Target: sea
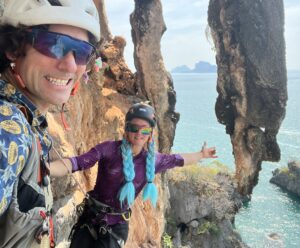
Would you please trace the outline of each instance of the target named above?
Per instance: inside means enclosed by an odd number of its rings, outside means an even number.
[[[300,100],[300,72],[288,72],[288,99],[285,118],[279,131],[277,138],[281,151],[281,160],[278,162],[263,162],[258,184],[254,189],[252,196],[251,201],[243,206],[237,214],[235,220],[235,228],[240,234],[244,242],[251,248],[266,248],[265,241],[268,235],[272,233],[278,234],[281,238],[285,248],[300,248],[300,199],[269,182],[273,170],[287,165],[290,160],[300,160],[300,116],[299,112]],[[204,141],[206,141],[208,146],[216,146],[218,155],[217,160],[227,166],[234,171],[235,167],[230,138],[225,131],[225,126],[219,124],[215,115],[215,104],[217,96],[216,86],[217,78],[217,73],[182,74],[172,74],[177,97],[176,111],[180,113],[180,119],[177,125],[174,143],[172,150],[174,152],[190,152],[200,150]]]

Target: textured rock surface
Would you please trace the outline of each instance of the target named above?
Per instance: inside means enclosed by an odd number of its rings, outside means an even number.
[[[134,44],[134,52],[135,64],[137,71],[136,79],[138,84],[138,94],[143,98],[150,100],[155,107],[158,120],[158,129],[160,133],[159,140],[159,150],[163,152],[169,152],[173,142],[176,124],[179,118],[179,114],[175,112],[176,94],[173,87],[173,83],[170,75],[165,69],[160,49],[160,43],[162,35],[166,29],[162,13],[162,8],[160,0],[153,0],[145,1],[135,0],[135,8],[130,17],[130,21],[132,26],[132,36]]]
[[[218,121],[226,126],[226,132],[230,135],[235,159],[239,191],[244,195],[251,194],[253,188],[257,183],[262,161],[278,161],[280,157],[280,150],[276,140],[277,133],[285,114],[285,109],[287,98],[285,57],[284,26],[284,12],[282,0],[266,1],[255,0],[251,1],[243,0],[239,1],[231,0],[211,0],[209,6],[208,19],[217,54],[216,59],[218,67],[218,80],[217,85],[218,95],[216,110]]]
[[[101,56],[103,61],[108,65],[106,70],[104,72],[104,87],[114,89],[120,93],[130,95],[135,95],[137,92],[137,88],[134,74],[128,68],[123,56],[124,48],[126,45],[126,41],[121,37],[117,36],[108,42],[106,42],[102,45],[101,52]]]
[[[197,171],[197,168],[193,168],[191,172],[189,167],[177,169],[169,173],[170,207],[167,216],[167,226],[166,231],[169,235],[174,237],[173,240],[174,247],[179,247],[183,246],[188,247],[218,248],[247,247],[242,241],[239,235],[234,231],[233,224],[234,215],[241,206],[241,197],[237,194],[236,189],[230,176],[223,174],[218,174],[212,179],[203,177],[199,174],[195,180],[189,174],[202,173]]]
[[[294,162],[289,162],[287,168],[276,169],[273,173],[273,177],[271,178],[270,182],[275,184],[286,190],[287,190],[299,196],[300,198],[300,162],[292,161]]]
[[[110,28],[108,24],[108,19],[106,14],[105,1],[103,0],[94,0],[94,2],[98,10],[99,16],[100,27],[101,39],[101,43],[104,43],[113,39],[113,37],[111,33]]]

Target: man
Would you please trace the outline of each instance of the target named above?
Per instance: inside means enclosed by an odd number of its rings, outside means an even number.
[[[52,199],[49,186],[48,170],[45,165],[52,142],[47,130],[46,114],[50,105],[63,104],[68,100],[73,88],[77,84],[96,54],[95,44],[100,38],[100,29],[97,10],[92,0],[3,0],[4,9],[0,10],[0,152],[0,247],[32,247],[45,233],[50,235],[50,244],[54,247],[54,241],[51,232],[52,227],[51,214]]]

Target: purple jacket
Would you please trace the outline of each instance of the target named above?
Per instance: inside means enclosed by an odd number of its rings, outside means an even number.
[[[73,172],[90,168],[98,161],[98,173],[94,189],[89,194],[99,201],[112,207],[118,210],[124,210],[128,208],[126,205],[121,208],[120,203],[118,198],[120,190],[124,182],[124,178],[122,168],[123,168],[121,150],[121,141],[107,141],[97,145],[86,153],[76,157],[71,157]],[[134,166],[135,164],[135,178],[133,182],[136,190],[136,198],[146,184],[146,179],[145,175],[147,151],[143,150],[138,155],[133,158]],[[171,154],[173,155],[156,153],[155,173],[159,173],[178,166],[183,166],[184,162],[183,158],[178,154]],[[107,214],[106,219],[109,225],[110,225],[120,222],[124,222],[121,217],[108,215]]]

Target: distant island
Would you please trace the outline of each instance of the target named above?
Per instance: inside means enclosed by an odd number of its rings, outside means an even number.
[[[198,61],[200,62],[196,63],[194,69],[190,69],[188,66],[184,65],[179,66],[171,70],[171,73],[213,73],[217,72],[217,66],[215,65],[211,65],[210,63],[202,61]]]

